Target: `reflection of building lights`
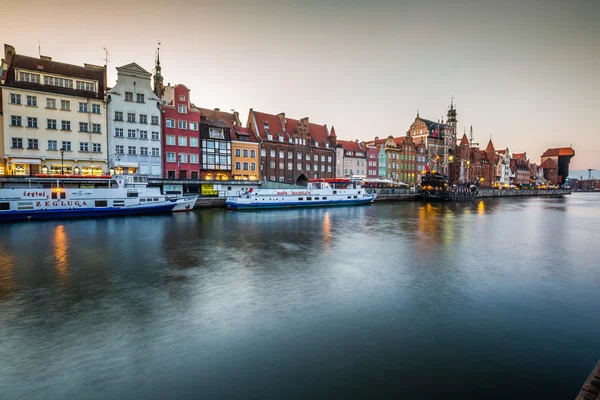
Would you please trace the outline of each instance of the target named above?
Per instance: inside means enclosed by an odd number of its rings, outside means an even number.
[[[326,249],[328,249],[330,245],[331,241],[331,225],[330,216],[329,212],[326,212],[324,216],[323,227],[323,241]]]
[[[483,201],[479,201],[477,208],[477,213],[481,215],[483,215],[485,212],[485,205]]]
[[[61,281],[65,282],[67,278],[68,272],[68,239],[63,225],[60,225],[55,228],[53,239],[54,249],[54,255],[58,274],[61,280]]]

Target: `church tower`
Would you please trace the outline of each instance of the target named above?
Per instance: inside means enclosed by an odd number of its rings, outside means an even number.
[[[158,47],[157,49],[155,67],[155,73],[153,77],[154,85],[154,93],[160,98],[162,98],[164,91],[163,78],[161,73],[160,58],[160,53],[159,55],[160,48]],[[160,47],[160,41],[159,44]]]

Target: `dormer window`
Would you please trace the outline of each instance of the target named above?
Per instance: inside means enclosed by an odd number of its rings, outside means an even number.
[[[184,95],[180,95],[179,97],[179,101],[185,101],[185,96]]]
[[[185,105],[181,104],[179,105],[178,106],[178,112],[182,114],[186,114],[187,112],[187,107]]]
[[[268,140],[273,140],[273,137],[269,132],[267,136]]]
[[[284,142],[284,140],[283,136],[279,136],[279,140],[280,142]]]

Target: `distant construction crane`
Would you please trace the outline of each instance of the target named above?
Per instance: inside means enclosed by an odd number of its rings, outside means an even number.
[[[588,171],[588,179],[592,179],[592,171],[595,171],[595,169],[587,169]]]

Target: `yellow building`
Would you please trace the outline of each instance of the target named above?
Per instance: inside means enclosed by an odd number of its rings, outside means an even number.
[[[0,83],[2,94],[2,120],[0,154],[1,173],[11,175],[53,174],[98,175],[108,173],[107,160],[107,135],[105,91],[106,85],[106,68],[87,64],[79,66],[57,62],[46,56],[35,58],[17,54],[13,46],[5,45]]]
[[[232,130],[232,178],[235,180],[258,180],[260,176],[259,144],[252,132],[249,128],[235,127]]]

